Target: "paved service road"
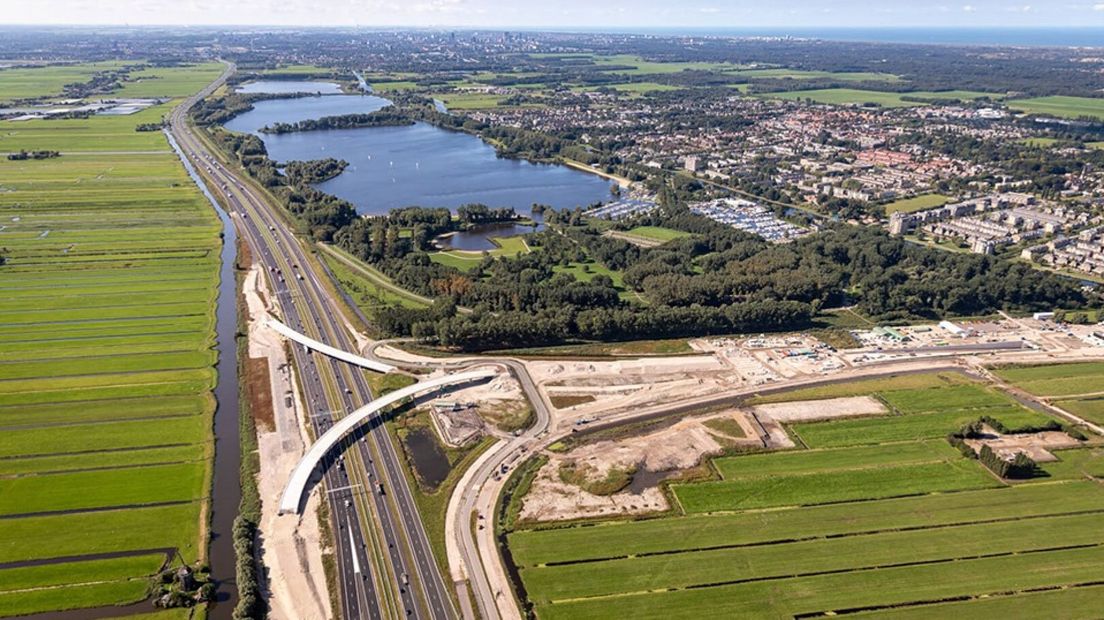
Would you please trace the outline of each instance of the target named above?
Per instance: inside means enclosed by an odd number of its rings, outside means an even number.
[[[340,611],[343,618],[456,618],[456,612],[432,552],[394,443],[377,417],[344,441],[323,460],[321,480],[327,502],[337,563]],[[355,348],[334,299],[316,272],[316,266],[283,219],[280,207],[270,203],[267,195],[222,160],[190,124],[186,113],[195,103],[221,86],[236,68],[231,64],[219,79],[175,109],[170,118],[170,135],[188,163],[195,167],[207,188],[226,208],[263,271],[286,324],[294,330],[339,349],[352,352]],[[373,399],[363,370],[295,344],[290,347],[314,434],[319,437],[338,420]]]
[[[536,414],[536,423],[519,436],[500,441],[485,452],[462,477],[452,495],[447,512],[446,543],[452,575],[462,606],[467,602],[469,586],[478,606],[479,616],[485,620],[520,619],[522,615],[513,594],[494,534],[494,508],[510,469],[523,461],[530,454],[548,443],[548,432],[551,421],[551,409],[536,386],[524,364],[517,359],[482,357],[404,362],[382,357],[376,351],[388,342],[380,341],[369,346],[364,355],[376,361],[414,368],[432,368],[456,369],[470,365],[494,363],[506,366],[514,374]],[[464,606],[464,617],[472,620],[477,617],[474,610]]]

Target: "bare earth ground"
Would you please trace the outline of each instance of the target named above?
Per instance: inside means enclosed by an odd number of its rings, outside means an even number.
[[[499,434],[495,429],[516,417],[524,419],[528,406],[520,385],[512,376],[506,373],[501,373],[489,382],[440,392],[433,400],[456,402],[464,407],[461,411],[439,412],[430,407],[431,417],[439,434],[448,445],[457,446],[465,444],[475,439],[482,433]]]
[[[698,465],[705,456],[720,454],[727,446],[762,446],[763,442],[757,429],[744,412],[732,410],[684,419],[668,427],[649,433],[622,439],[585,444],[565,454],[550,453],[548,463],[541,469],[524,501],[520,517],[525,520],[546,521],[625,514],[638,514],[666,510],[669,502],[657,486],[642,489],[638,494],[626,489],[608,496],[595,495],[560,480],[559,471],[562,464],[572,462],[585,466],[594,478],[603,478],[610,470],[632,468],[640,472],[667,472],[687,469]],[[732,437],[703,424],[708,420],[725,418],[735,421],[743,432],[744,437]]]
[[[768,416],[777,422],[786,423],[857,416],[878,415],[889,413],[883,404],[871,396],[860,396],[806,401],[800,401],[754,406],[753,411],[759,416]]]
[[[1051,450],[1076,447],[1082,444],[1063,432],[1053,431],[1026,434],[1002,435],[985,425],[983,430],[987,437],[980,439],[969,439],[965,442],[976,451],[980,450],[983,445],[987,445],[999,456],[1007,458],[1013,457],[1018,453],[1022,452],[1037,462],[1053,462],[1058,460]]]
[[[707,415],[686,418],[668,427],[646,434],[582,445],[565,454],[550,453],[548,463],[541,469],[524,501],[521,513],[523,519],[537,521],[565,520],[601,516],[637,514],[665,510],[669,507],[665,495],[656,487],[645,488],[639,494],[626,489],[608,496],[596,495],[561,480],[559,473],[563,463],[573,463],[586,471],[589,479],[601,480],[612,470],[634,469],[640,472],[671,472],[688,469],[697,465],[705,458],[719,454],[730,447],[792,448],[794,444],[781,424],[798,421],[883,414],[887,411],[881,402],[871,397],[850,397],[811,401],[803,401],[756,406],[749,411],[734,409]],[[704,423],[718,418],[736,421],[744,437],[731,437]]]
[[[302,455],[307,441],[295,412],[300,398],[290,376],[282,338],[264,324],[265,308],[260,294],[259,270],[254,266],[247,274],[243,286],[249,314],[249,357],[268,359],[274,416],[273,429],[258,429],[258,442],[260,458],[259,491],[263,501],[260,527],[262,559],[268,570],[269,617],[275,620],[324,620],[332,617],[323,571],[321,535],[318,524],[318,495],[311,495],[302,516],[278,516],[276,499],[280,496],[289,475]],[[292,394],[292,406],[288,408],[285,396]]]

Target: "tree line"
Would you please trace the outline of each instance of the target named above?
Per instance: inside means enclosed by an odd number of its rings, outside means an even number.
[[[385,109],[367,113],[363,113],[328,116],[317,119],[310,119],[290,123],[278,122],[263,127],[260,132],[270,134],[282,134],[296,132],[390,126],[402,126],[415,124],[413,120],[403,113]]]

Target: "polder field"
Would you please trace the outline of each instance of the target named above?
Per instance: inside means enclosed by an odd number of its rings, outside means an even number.
[[[214,370],[214,306],[217,292],[221,227],[217,216],[194,185],[161,132],[135,132],[138,123],[156,122],[171,109],[166,104],[129,116],[95,116],[85,119],[0,122],[0,152],[47,149],[61,151],[60,158],[22,161],[0,160],[0,249],[6,260],[0,272],[0,616],[132,602],[146,597],[149,578],[176,553],[189,564],[205,556],[205,514],[211,468]],[[188,616],[175,611],[150,617],[180,618]],[[207,73],[189,78],[197,86],[208,79]],[[185,77],[176,75],[173,88],[183,88]]]
[[[1063,410],[1099,425],[1104,425],[1104,363],[1086,362],[1082,363],[1010,367],[995,370],[996,374],[1003,380],[1031,394],[1044,399]]]
[[[1077,448],[1057,452],[1058,462],[1042,463],[1036,477],[1011,484],[992,475],[975,460],[964,457],[944,439],[946,434],[984,415],[996,419],[1010,429],[1029,429],[1048,423],[1048,416],[1023,407],[998,389],[956,373],[927,373],[814,387],[769,396],[752,402],[779,402],[871,394],[887,406],[887,415],[792,424],[786,429],[797,445],[791,450],[734,454],[712,459],[713,480],[673,483],[667,488],[675,508],[653,518],[561,524],[522,524],[507,536],[509,550],[536,616],[543,620],[605,618],[785,618],[836,615],[894,618],[1098,617],[1104,595],[1099,568],[1104,558],[1104,454],[1098,437]]]
[[[38,67],[22,66],[0,69],[0,103],[21,99],[57,95],[61,94],[64,86],[69,84],[88,81],[98,72],[107,70],[120,69],[132,63],[117,61],[104,61],[88,63],[58,64]]]

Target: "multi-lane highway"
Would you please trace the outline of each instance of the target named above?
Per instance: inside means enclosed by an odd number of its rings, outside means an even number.
[[[468,588],[478,606],[479,616],[485,620],[514,620],[522,617],[501,557],[494,531],[494,509],[506,479],[507,471],[521,463],[534,450],[548,443],[547,436],[552,420],[551,407],[537,387],[524,363],[517,359],[480,357],[413,361],[392,359],[381,356],[378,351],[390,342],[377,340],[366,348],[365,356],[378,362],[413,368],[436,368],[454,370],[473,364],[500,364],[511,370],[534,410],[536,422],[518,436],[501,440],[485,452],[464,474],[450,498],[447,514],[446,543],[452,575],[462,606],[467,602]],[[465,618],[475,618],[475,609],[463,609]]]
[[[454,618],[456,612],[434,557],[393,441],[377,418],[348,438],[322,462],[322,480],[337,561],[340,613],[346,619],[400,617],[427,618]],[[268,198],[210,148],[188,121],[187,112],[194,103],[220,87],[235,69],[231,64],[221,78],[176,108],[170,118],[171,137],[209,191],[225,206],[262,269],[286,324],[302,334],[344,350],[356,350],[330,290],[317,275],[314,263]],[[373,399],[363,370],[299,346],[291,346],[292,357],[314,435],[321,435],[337,420]]]

